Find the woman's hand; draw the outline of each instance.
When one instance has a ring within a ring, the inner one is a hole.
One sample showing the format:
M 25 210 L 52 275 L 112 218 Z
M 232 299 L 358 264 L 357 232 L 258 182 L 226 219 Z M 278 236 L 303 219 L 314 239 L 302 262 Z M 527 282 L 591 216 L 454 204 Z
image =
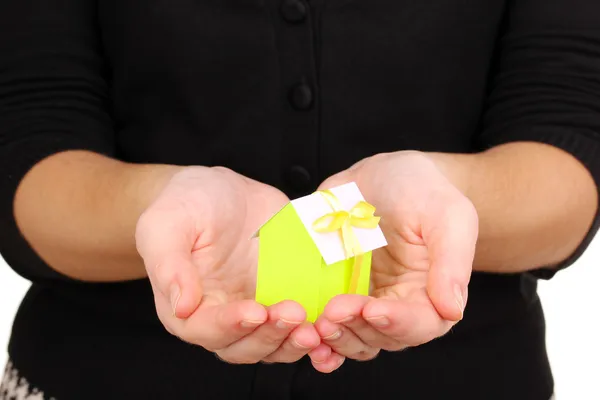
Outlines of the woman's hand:
M 142 215 L 137 225 L 136 238 L 138 250 L 144 261 L 153 289 L 158 316 L 168 331 L 186 341 L 203 347 L 216 353 L 220 358 L 232 363 L 281 362 L 294 362 L 318 347 L 315 353 L 317 358 L 329 357 L 330 348 L 320 345 L 320 339 L 313 325 L 305 322 L 306 314 L 301 305 L 288 301 L 266 308 L 254 301 L 257 259 L 257 240 L 249 240 L 254 231 L 288 201 L 284 194 L 272 187 L 244 177 L 224 168 L 189 167 L 175 174 L 155 201 Z
M 375 357 L 381 349 L 394 351 L 428 342 L 448 332 L 451 327 L 462 318 L 467 299 L 467 287 L 471 273 L 478 230 L 478 218 L 474 206 L 442 173 L 426 155 L 416 152 L 400 152 L 380 155 L 366 159 L 323 183 L 322 188 L 330 188 L 352 181 L 356 182 L 367 201 L 377 208 L 376 214 L 382 217 L 380 225 L 389 245 L 373 252 L 371 296 L 343 295 L 332 299 L 315 325 L 324 342 L 340 355 L 359 360 L 366 360 Z

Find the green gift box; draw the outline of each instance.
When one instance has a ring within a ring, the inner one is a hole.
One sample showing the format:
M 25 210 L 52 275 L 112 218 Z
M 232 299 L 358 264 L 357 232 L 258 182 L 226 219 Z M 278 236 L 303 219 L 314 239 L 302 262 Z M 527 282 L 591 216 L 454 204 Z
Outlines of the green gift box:
M 309 321 L 314 322 L 323 311 L 330 299 L 338 295 L 351 293 L 369 295 L 372 251 L 388 245 L 379 225 L 379 217 L 374 216 L 375 208 L 365 201 L 356 184 L 352 182 L 347 184 L 299 198 L 288 203 L 262 226 L 254 236 L 259 242 L 259 250 L 256 291 L 256 301 L 267 306 L 286 300 L 293 300 L 304 306 Z

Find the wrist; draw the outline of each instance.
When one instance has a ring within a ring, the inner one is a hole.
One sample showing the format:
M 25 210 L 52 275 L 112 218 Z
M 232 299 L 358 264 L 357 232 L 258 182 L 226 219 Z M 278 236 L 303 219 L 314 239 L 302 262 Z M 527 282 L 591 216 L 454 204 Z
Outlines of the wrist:
M 124 203 L 134 205 L 133 210 L 136 222 L 144 211 L 151 205 L 165 188 L 174 176 L 191 167 L 186 167 L 171 165 L 153 165 L 149 164 L 139 165 L 134 165 L 128 164 L 124 169 L 124 185 L 123 196 L 125 196 Z
M 459 190 L 469 199 L 473 198 L 474 181 L 476 180 L 476 175 L 480 173 L 482 167 L 476 154 L 458 154 L 430 152 L 432 153 L 422 153 L 432 161 L 440 172 Z

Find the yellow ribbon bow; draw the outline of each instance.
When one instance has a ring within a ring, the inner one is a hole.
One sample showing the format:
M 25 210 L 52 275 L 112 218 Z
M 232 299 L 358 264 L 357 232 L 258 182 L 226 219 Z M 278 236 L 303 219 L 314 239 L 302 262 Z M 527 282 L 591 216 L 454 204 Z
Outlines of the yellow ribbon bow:
M 355 227 L 365 229 L 373 229 L 377 227 L 381 218 L 374 216 L 375 211 L 375 207 L 365 201 L 360 201 L 349 211 L 344 210 L 336 196 L 329 190 L 318 191 L 325 199 L 334 211 L 319 218 L 313 222 L 313 229 L 320 233 L 334 232 L 339 231 L 345 252 L 346 258 L 354 257 L 354 265 L 349 290 L 350 295 L 356 293 L 362 265 L 363 253 L 360 244 L 353 229 Z

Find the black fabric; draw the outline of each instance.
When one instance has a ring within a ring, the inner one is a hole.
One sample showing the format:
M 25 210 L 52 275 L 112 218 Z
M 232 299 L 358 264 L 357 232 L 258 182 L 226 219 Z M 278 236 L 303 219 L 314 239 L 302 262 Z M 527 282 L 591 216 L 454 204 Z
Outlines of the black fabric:
M 577 252 L 560 266 L 514 275 L 474 274 L 465 319 L 447 336 L 413 350 L 383 355 L 368 363 L 351 362 L 330 376 L 316 374 L 305 360 L 293 365 L 232 366 L 167 334 L 158 322 L 147 280 L 116 284 L 87 284 L 67 279 L 44 264 L 20 235 L 13 218 L 12 201 L 18 182 L 37 161 L 64 149 L 89 149 L 130 162 L 190 165 L 223 165 L 284 190 L 292 198 L 312 192 L 323 179 L 370 155 L 404 149 L 451 152 L 473 152 L 511 141 L 537 141 L 556 146 L 576 156 L 600 182 L 600 3 L 595 0 L 384 1 L 334 0 L 193 0 L 173 2 L 164 0 L 22 0 L 0 3 L 0 253 L 17 272 L 35 282 L 18 312 L 9 351 L 17 369 L 33 384 L 59 400 L 155 398 L 160 399 L 319 399 L 357 395 L 412 399 L 465 398 L 546 400 L 552 393 L 552 377 L 544 346 L 544 320 L 534 277 L 548 278 L 580 257 L 598 228 L 598 218 Z

